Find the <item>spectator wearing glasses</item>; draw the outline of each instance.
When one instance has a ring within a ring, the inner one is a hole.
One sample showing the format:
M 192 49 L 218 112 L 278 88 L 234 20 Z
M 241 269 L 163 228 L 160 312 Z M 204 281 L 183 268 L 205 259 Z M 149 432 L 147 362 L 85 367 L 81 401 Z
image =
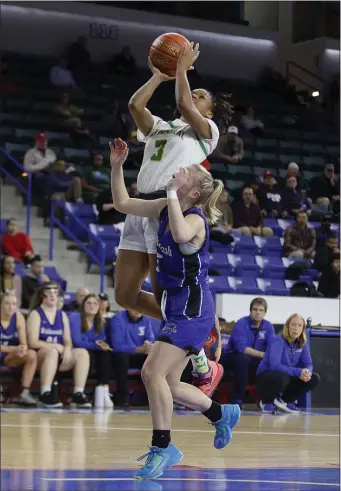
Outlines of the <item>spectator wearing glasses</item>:
M 52 389 L 52 385 L 58 372 L 66 372 L 73 370 L 74 386 L 71 407 L 86 408 L 92 407 L 84 392 L 86 382 L 89 370 L 89 355 L 86 349 L 78 348 L 73 348 L 68 318 L 62 310 L 58 309 L 60 287 L 55 282 L 49 282 L 39 287 L 31 301 L 31 310 L 27 320 L 27 328 L 29 347 L 37 351 L 38 363 L 38 369 L 40 373 L 41 390 L 40 401 L 42 405 L 48 408 L 56 408 L 61 407 L 62 403 L 58 401 L 58 395 Z
M 97 380 L 97 386 L 95 392 L 95 407 L 113 408 L 113 404 L 110 397 L 109 388 L 112 362 L 111 361 L 111 348 L 106 341 L 105 326 L 105 320 L 100 309 L 100 300 L 96 295 L 90 293 L 85 298 L 82 304 L 80 311 L 70 315 L 70 325 L 72 341 L 76 348 L 83 348 L 88 351 L 90 358 L 90 367 L 95 369 Z
M 246 186 L 243 190 L 242 195 L 242 200 L 234 201 L 232 205 L 234 224 L 234 228 L 243 235 L 268 236 L 273 236 L 273 231 L 268 227 L 264 227 L 263 220 L 261 213 L 260 207 L 254 203 L 254 191 L 250 186 Z

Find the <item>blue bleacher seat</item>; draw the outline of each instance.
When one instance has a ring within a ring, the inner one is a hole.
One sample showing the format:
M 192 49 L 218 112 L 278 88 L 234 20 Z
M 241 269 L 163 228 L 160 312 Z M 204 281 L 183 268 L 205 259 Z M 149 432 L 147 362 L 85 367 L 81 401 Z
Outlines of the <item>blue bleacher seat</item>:
M 271 217 L 267 217 L 265 218 L 264 219 L 264 227 L 268 227 L 272 229 L 275 236 L 281 236 L 283 232 L 282 228 L 278 225 L 278 223 L 276 219 Z
M 256 278 L 244 277 L 228 277 L 228 282 L 229 286 L 233 289 L 235 293 L 243 294 L 247 294 L 258 295 L 262 294 L 262 290 L 258 287 Z
M 278 236 L 268 237 L 258 237 L 254 237 L 254 241 L 259 253 L 263 256 L 269 256 L 280 257 L 282 252 L 283 245 L 282 244 L 282 240 Z
M 286 296 L 290 295 L 290 292 L 286 287 L 284 280 L 268 278 L 264 279 L 259 279 L 257 280 L 257 284 L 259 287 L 265 294 L 270 295 L 275 295 Z
M 70 212 L 80 221 L 84 223 L 84 225 L 88 225 L 91 223 L 95 223 L 97 218 L 93 205 L 89 204 L 84 204 L 66 203 L 66 209 Z M 66 223 L 67 228 L 71 230 L 73 234 L 77 236 L 79 239 L 84 241 L 88 239 L 88 231 L 81 226 L 76 219 L 71 216 L 67 216 Z
M 234 293 L 234 289 L 230 286 L 228 282 L 228 278 L 225 276 L 218 276 L 216 277 L 210 277 L 209 279 L 210 291 L 211 289 L 213 295 L 216 293 Z
M 232 273 L 233 269 L 232 265 L 229 263 L 228 259 L 228 255 L 225 253 L 210 253 L 210 268 L 214 269 L 220 272 L 221 275 L 223 275 L 227 276 Z
M 286 268 L 281 258 L 280 257 L 266 256 L 256 256 L 255 260 L 260 269 L 261 269 L 263 278 L 285 279 Z
M 235 275 L 239 277 L 259 277 L 260 269 L 257 263 L 256 264 L 255 256 L 251 255 L 243 254 L 245 255 L 235 255 Z
M 234 252 L 237 254 L 256 254 L 258 250 L 258 248 L 252 236 L 247 236 L 240 234 L 236 233 L 232 233 L 232 235 L 234 239 Z
M 89 227 L 90 231 L 99 238 L 105 242 L 107 240 L 112 240 L 116 238 L 118 236 L 119 238 L 121 234 L 119 230 L 113 225 L 104 225 L 90 224 Z
M 90 160 L 90 155 L 89 150 L 85 149 L 66 148 L 65 147 L 64 152 L 66 158 L 78 157 Z
M 284 219 L 278 219 L 278 221 L 277 221 L 279 226 L 282 230 L 282 234 L 284 235 L 285 230 L 291 226 L 294 222 L 294 220 L 290 219 L 282 220 Z
M 317 154 L 322 155 L 326 153 L 326 152 L 325 148 L 321 145 L 313 143 L 303 143 L 303 147 L 308 153 L 313 154 Z
M 64 304 L 66 305 L 72 303 L 76 298 L 76 293 L 70 292 L 66 292 L 64 295 Z

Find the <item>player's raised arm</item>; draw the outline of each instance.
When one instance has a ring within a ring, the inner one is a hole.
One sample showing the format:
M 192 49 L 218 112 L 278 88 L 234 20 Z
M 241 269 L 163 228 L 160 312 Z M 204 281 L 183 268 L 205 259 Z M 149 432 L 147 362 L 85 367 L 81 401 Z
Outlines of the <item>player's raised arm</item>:
M 158 218 L 162 209 L 167 205 L 167 199 L 159 199 L 150 201 L 138 199 L 130 198 L 125 185 L 123 171 L 123 165 L 128 155 L 128 148 L 126 143 L 120 139 L 115 139 L 113 143 L 109 142 L 110 151 L 111 175 L 111 186 L 113 202 L 116 209 L 122 213 L 138 216 L 153 218 Z
M 175 93 L 176 97 L 177 108 L 185 120 L 195 131 L 200 138 L 211 139 L 212 137 L 211 127 L 206 118 L 202 116 L 193 103 L 192 96 L 187 76 L 187 71 L 192 69 L 193 64 L 199 56 L 199 44 L 193 45 L 193 43 L 187 43 L 184 47 L 177 64 Z
M 148 64 L 153 74 L 149 81 L 136 91 L 129 101 L 128 106 L 130 113 L 136 124 L 138 129 L 146 136 L 148 136 L 153 127 L 154 123 L 152 115 L 146 106 L 158 86 L 165 81 L 174 79 L 162 73 L 152 65 L 150 58 L 148 60 Z

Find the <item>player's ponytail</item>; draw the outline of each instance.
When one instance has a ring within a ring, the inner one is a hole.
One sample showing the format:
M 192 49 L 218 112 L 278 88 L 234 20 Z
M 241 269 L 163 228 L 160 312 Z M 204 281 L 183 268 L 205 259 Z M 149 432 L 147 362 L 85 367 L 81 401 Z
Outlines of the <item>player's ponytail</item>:
M 216 206 L 217 201 L 223 189 L 223 183 L 219 180 L 213 179 L 212 175 L 201 165 L 196 165 L 189 168 L 189 171 L 193 171 L 196 173 L 198 180 L 198 186 L 200 190 L 200 197 L 197 203 L 202 205 L 203 212 L 206 217 L 210 226 L 216 223 L 221 215 L 220 210 Z
M 203 204 L 203 211 L 210 225 L 214 225 L 218 220 L 221 215 L 220 210 L 216 206 L 217 201 L 223 189 L 223 182 L 214 178 L 213 183 L 213 192 L 206 200 Z

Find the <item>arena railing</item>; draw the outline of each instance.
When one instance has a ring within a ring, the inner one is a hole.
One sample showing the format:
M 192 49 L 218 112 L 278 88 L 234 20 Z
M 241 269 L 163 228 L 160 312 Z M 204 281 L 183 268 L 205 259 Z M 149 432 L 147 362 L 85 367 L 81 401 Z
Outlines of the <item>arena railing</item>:
M 53 261 L 54 241 L 54 230 L 55 224 L 61 230 L 63 231 L 66 236 L 74 241 L 78 246 L 87 256 L 93 262 L 99 265 L 100 271 L 100 293 L 104 291 L 105 260 L 105 243 L 101 240 L 89 230 L 88 226 L 86 225 L 66 207 L 65 203 L 59 200 L 52 200 L 51 204 L 50 223 L 49 259 Z M 88 242 L 92 241 L 97 244 L 98 256 L 84 244 L 58 217 L 56 213 L 57 209 L 59 213 L 62 208 L 64 217 L 68 217 L 77 223 L 78 226 L 86 231 L 88 235 Z
M 29 236 L 30 230 L 31 202 L 32 194 L 32 173 L 28 171 L 9 153 L 3 148 L 0 148 L 1 151 L 5 157 L 6 157 L 20 170 L 23 177 L 27 177 L 27 188 L 13 175 L 11 174 L 9 170 L 0 165 L 0 171 L 9 179 L 14 183 L 17 188 L 19 188 L 26 197 L 27 201 L 26 210 L 26 232 Z

